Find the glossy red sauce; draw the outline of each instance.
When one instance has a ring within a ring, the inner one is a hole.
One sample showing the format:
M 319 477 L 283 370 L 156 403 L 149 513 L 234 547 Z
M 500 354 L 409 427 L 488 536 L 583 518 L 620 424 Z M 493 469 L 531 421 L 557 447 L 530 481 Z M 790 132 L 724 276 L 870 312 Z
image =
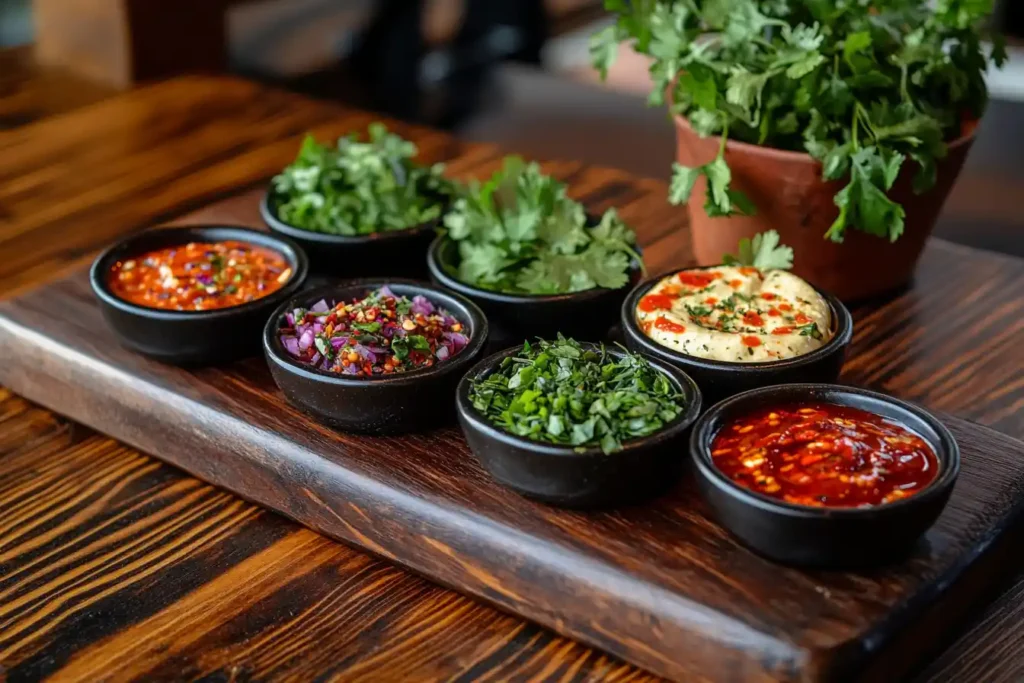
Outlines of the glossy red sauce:
M 664 294 L 650 294 L 641 298 L 638 305 L 639 309 L 644 312 L 652 312 L 658 310 L 670 310 L 677 297 Z
M 264 297 L 284 286 L 292 276 L 292 271 L 284 257 L 275 251 L 238 241 L 226 241 L 214 243 L 191 243 L 149 252 L 116 263 L 109 273 L 108 284 L 116 296 L 137 305 L 166 310 L 209 310 L 231 307 Z
M 682 271 L 677 276 L 678 281 L 686 286 L 698 289 L 702 289 L 710 285 L 716 279 L 721 277 L 721 273 L 714 271 Z
M 712 443 L 712 460 L 719 470 L 737 484 L 762 494 L 794 504 L 822 507 L 854 507 L 878 505 L 906 498 L 927 487 L 939 474 L 939 461 L 934 451 L 921 437 L 887 418 L 854 408 L 829 404 L 808 403 L 758 410 L 724 425 Z
M 686 327 L 668 319 L 663 316 L 659 316 L 654 323 L 654 327 L 667 332 L 680 334 L 685 332 Z

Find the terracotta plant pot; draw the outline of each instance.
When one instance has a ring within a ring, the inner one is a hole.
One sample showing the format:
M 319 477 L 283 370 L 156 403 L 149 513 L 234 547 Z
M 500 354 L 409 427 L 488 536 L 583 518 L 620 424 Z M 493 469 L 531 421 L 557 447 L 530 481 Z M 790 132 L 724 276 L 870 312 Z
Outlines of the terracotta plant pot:
M 726 142 L 725 158 L 732 171 L 732 187 L 746 193 L 757 207 L 756 215 L 709 219 L 704 210 L 705 178 L 698 179 L 689 203 L 694 252 L 699 264 L 719 264 L 724 253 L 734 253 L 739 240 L 772 228 L 779 232 L 782 242 L 795 250 L 793 271 L 819 288 L 831 292 L 844 301 L 857 301 L 892 291 L 908 284 L 927 238 L 958 175 L 974 139 L 973 131 L 949 144 L 949 155 L 938 162 L 938 183 L 923 195 L 914 194 L 911 184 L 917 164 L 907 161 L 889 196 L 905 208 L 905 233 L 895 242 L 848 228 L 840 245 L 822 237 L 839 214 L 833 198 L 846 182 L 826 182 L 821 179 L 821 164 L 805 153 L 774 149 L 733 141 Z M 720 145 L 719 137 L 700 138 L 682 116 L 676 116 L 677 159 L 686 166 L 699 166 L 715 158 Z

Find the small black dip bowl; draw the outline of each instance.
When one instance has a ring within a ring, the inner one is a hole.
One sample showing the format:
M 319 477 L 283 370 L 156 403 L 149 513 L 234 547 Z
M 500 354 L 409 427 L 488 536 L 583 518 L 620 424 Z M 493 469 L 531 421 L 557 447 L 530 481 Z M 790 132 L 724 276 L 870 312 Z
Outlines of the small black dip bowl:
M 824 345 L 808 353 L 791 358 L 772 361 L 747 363 L 711 360 L 682 353 L 657 343 L 641 330 L 634 314 L 639 302 L 666 274 L 663 274 L 639 284 L 631 291 L 622 304 L 620 322 L 627 347 L 634 351 L 653 356 L 682 369 L 696 381 L 709 405 L 735 394 L 760 387 L 797 382 L 833 382 L 838 379 L 853 332 L 853 321 L 848 309 L 833 295 L 817 290 L 829 306 L 832 325 L 832 336 Z
M 322 233 L 294 227 L 278 218 L 277 202 L 269 189 L 260 202 L 261 216 L 272 232 L 286 236 L 302 246 L 308 254 L 311 269 L 314 273 L 342 278 L 392 276 L 400 277 L 425 278 L 427 274 L 425 255 L 442 221 L 437 219 L 409 229 L 377 232 L 369 235 L 349 236 Z M 439 199 L 439 203 L 446 204 L 447 199 Z
M 427 261 L 431 279 L 445 288 L 455 291 L 471 299 L 485 311 L 492 325 L 492 342 L 503 346 L 537 338 L 553 338 L 559 333 L 574 339 L 603 339 L 617 321 L 617 313 L 631 286 L 639 281 L 642 274 L 639 264 L 634 263 L 631 269 L 629 283 L 618 289 L 595 288 L 578 292 L 548 295 L 503 293 L 476 287 L 457 279 L 458 244 L 441 234 L 430 245 Z
M 267 362 L 274 380 L 289 401 L 324 424 L 348 431 L 375 434 L 392 434 L 432 428 L 452 423 L 453 414 L 451 398 L 462 375 L 481 353 L 488 335 L 488 323 L 481 310 L 465 298 L 416 281 L 399 279 L 363 279 L 327 286 L 305 292 L 280 306 L 266 323 L 263 335 L 263 346 Z M 367 377 L 343 375 L 315 368 L 292 357 L 282 346 L 279 331 L 286 313 L 298 307 L 307 308 L 324 298 L 329 305 L 362 297 L 385 284 L 396 294 L 408 297 L 422 295 L 435 305 L 445 309 L 468 329 L 469 344 L 453 357 L 429 367 L 403 373 Z
M 940 515 L 950 496 L 960 468 L 959 447 L 947 428 L 935 417 L 919 407 L 876 392 L 831 384 L 793 384 L 757 389 L 739 394 L 712 407 L 695 425 L 689 443 L 699 489 L 719 522 L 756 552 L 782 563 L 827 568 L 850 568 L 876 565 L 898 559 L 916 549 L 916 542 Z M 922 490 L 900 501 L 862 508 L 830 508 L 795 505 L 753 491 L 731 481 L 712 463 L 711 448 L 714 438 L 723 425 L 756 409 L 803 402 L 815 402 L 853 407 L 891 419 L 919 435 L 935 450 L 941 468 L 935 480 Z
M 456 397 L 459 422 L 471 449 L 484 468 L 500 483 L 527 497 L 558 506 L 578 508 L 592 508 L 639 502 L 667 490 L 679 478 L 686 461 L 687 437 L 701 410 L 702 398 L 697 385 L 684 372 L 653 359 L 648 359 L 653 367 L 664 374 L 682 394 L 685 405 L 679 416 L 661 430 L 651 435 L 624 443 L 622 450 L 607 455 L 597 446 L 578 452 L 572 447 L 552 444 L 510 434 L 489 421 L 474 408 L 468 395 L 473 381 L 482 380 L 496 370 L 504 358 L 521 352 L 522 346 L 517 346 L 489 356 L 469 371 L 459 384 Z M 608 348 L 607 354 L 620 358 L 624 352 Z M 600 348 L 592 344 L 583 344 L 584 348 Z
M 127 347 L 164 362 L 182 365 L 198 365 L 242 358 L 258 351 L 260 332 L 270 312 L 284 300 L 292 296 L 302 287 L 308 272 L 307 258 L 302 249 L 290 240 L 247 228 L 216 225 L 198 225 L 145 231 L 126 238 L 106 250 L 93 262 L 90 272 L 90 283 L 106 322 Z M 272 250 L 282 255 L 293 270 L 292 278 L 280 289 L 262 298 L 236 306 L 206 311 L 173 311 L 140 306 L 117 297 L 108 286 L 107 276 L 118 261 L 133 258 L 143 253 L 192 242 L 218 242 L 236 240 Z

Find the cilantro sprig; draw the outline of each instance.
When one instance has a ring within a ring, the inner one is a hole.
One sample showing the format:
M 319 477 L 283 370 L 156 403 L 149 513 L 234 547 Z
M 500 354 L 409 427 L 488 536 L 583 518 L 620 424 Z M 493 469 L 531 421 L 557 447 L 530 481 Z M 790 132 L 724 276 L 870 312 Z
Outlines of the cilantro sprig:
M 988 96 L 983 76 L 990 61 L 1001 67 L 1007 56 L 1001 37 L 987 32 L 983 22 L 993 12 L 993 0 L 607 0 L 604 6 L 616 15 L 616 23 L 592 37 L 591 53 L 594 64 L 605 76 L 623 40 L 652 59 L 651 74 L 654 85 L 648 102 L 661 105 L 668 91 L 672 110 L 686 118 L 697 134 L 722 136 L 718 156 L 700 168 L 675 164 L 669 199 L 675 204 L 687 202 L 700 175 L 707 179 L 706 212 L 712 217 L 753 211 L 750 200 L 732 188 L 731 172 L 723 154 L 727 138 L 764 146 L 807 152 L 822 164 L 823 179 L 846 182 L 835 198 L 839 215 L 825 236 L 839 243 L 850 227 L 895 241 L 904 231 L 904 209 L 887 195 L 905 164 L 915 164 L 914 189 L 920 193 L 936 184 L 936 162 L 947 154 L 947 142 L 960 137 L 963 124 L 981 118 Z
M 664 374 L 656 370 L 640 355 L 626 352 L 620 359 L 612 355 L 602 346 L 597 349 L 583 347 L 576 341 L 559 336 L 557 340 L 526 343 L 520 353 L 505 358 L 496 371 L 471 386 L 469 397 L 474 408 L 492 423 L 516 435 L 539 441 L 575 447 L 578 452 L 598 445 L 605 454 L 620 450 L 624 442 L 649 435 L 661 429 L 683 412 L 683 397 Z
M 616 289 L 627 284 L 632 263 L 643 263 L 635 249 L 635 235 L 611 208 L 605 213 L 597 226 L 589 227 L 583 205 L 567 196 L 564 184 L 542 172 L 536 163 L 525 163 L 520 157 L 506 157 L 502 168 L 483 184 L 472 180 L 463 196 L 456 200 L 444 220 L 449 238 L 458 243 L 459 261 L 456 275 L 460 280 L 482 288 L 512 293 L 549 294 L 581 291 L 598 287 Z
M 380 122 L 369 125 L 368 141 L 362 142 L 354 135 L 340 138 L 334 146 L 323 145 L 311 136 L 306 136 L 296 160 L 273 179 L 272 184 L 278 217 L 289 225 L 310 231 L 347 236 L 366 235 L 377 232 L 409 229 L 439 218 L 454 191 L 453 184 L 442 175 L 444 165 L 423 166 L 412 162 L 418 151 L 415 144 L 389 132 Z
M 774 269 L 787 270 L 792 267 L 793 257 L 793 248 L 780 244 L 780 237 L 776 230 L 771 230 L 758 234 L 751 238 L 740 238 L 738 245 L 738 255 L 724 254 L 723 259 L 723 264 L 728 265 L 751 266 L 763 270 L 769 270 Z

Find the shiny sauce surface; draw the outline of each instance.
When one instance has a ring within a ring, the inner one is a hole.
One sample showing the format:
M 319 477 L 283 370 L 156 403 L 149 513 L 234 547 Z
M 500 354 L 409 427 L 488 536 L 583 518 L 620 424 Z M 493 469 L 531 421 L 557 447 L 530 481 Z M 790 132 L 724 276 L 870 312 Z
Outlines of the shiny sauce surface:
M 733 482 L 764 495 L 793 504 L 820 507 L 859 507 L 885 504 L 911 496 L 927 487 L 939 474 L 939 461 L 932 447 L 915 433 L 887 418 L 851 407 L 820 403 L 801 403 L 760 409 L 724 424 L 712 442 L 712 459 L 715 466 Z
M 238 241 L 229 241 L 210 243 L 195 242 L 148 252 L 115 263 L 109 274 L 108 284 L 115 296 L 135 304 L 155 309 L 200 311 L 225 308 L 242 304 L 262 298 L 283 287 L 292 276 L 292 270 L 284 257 L 273 250 Z

